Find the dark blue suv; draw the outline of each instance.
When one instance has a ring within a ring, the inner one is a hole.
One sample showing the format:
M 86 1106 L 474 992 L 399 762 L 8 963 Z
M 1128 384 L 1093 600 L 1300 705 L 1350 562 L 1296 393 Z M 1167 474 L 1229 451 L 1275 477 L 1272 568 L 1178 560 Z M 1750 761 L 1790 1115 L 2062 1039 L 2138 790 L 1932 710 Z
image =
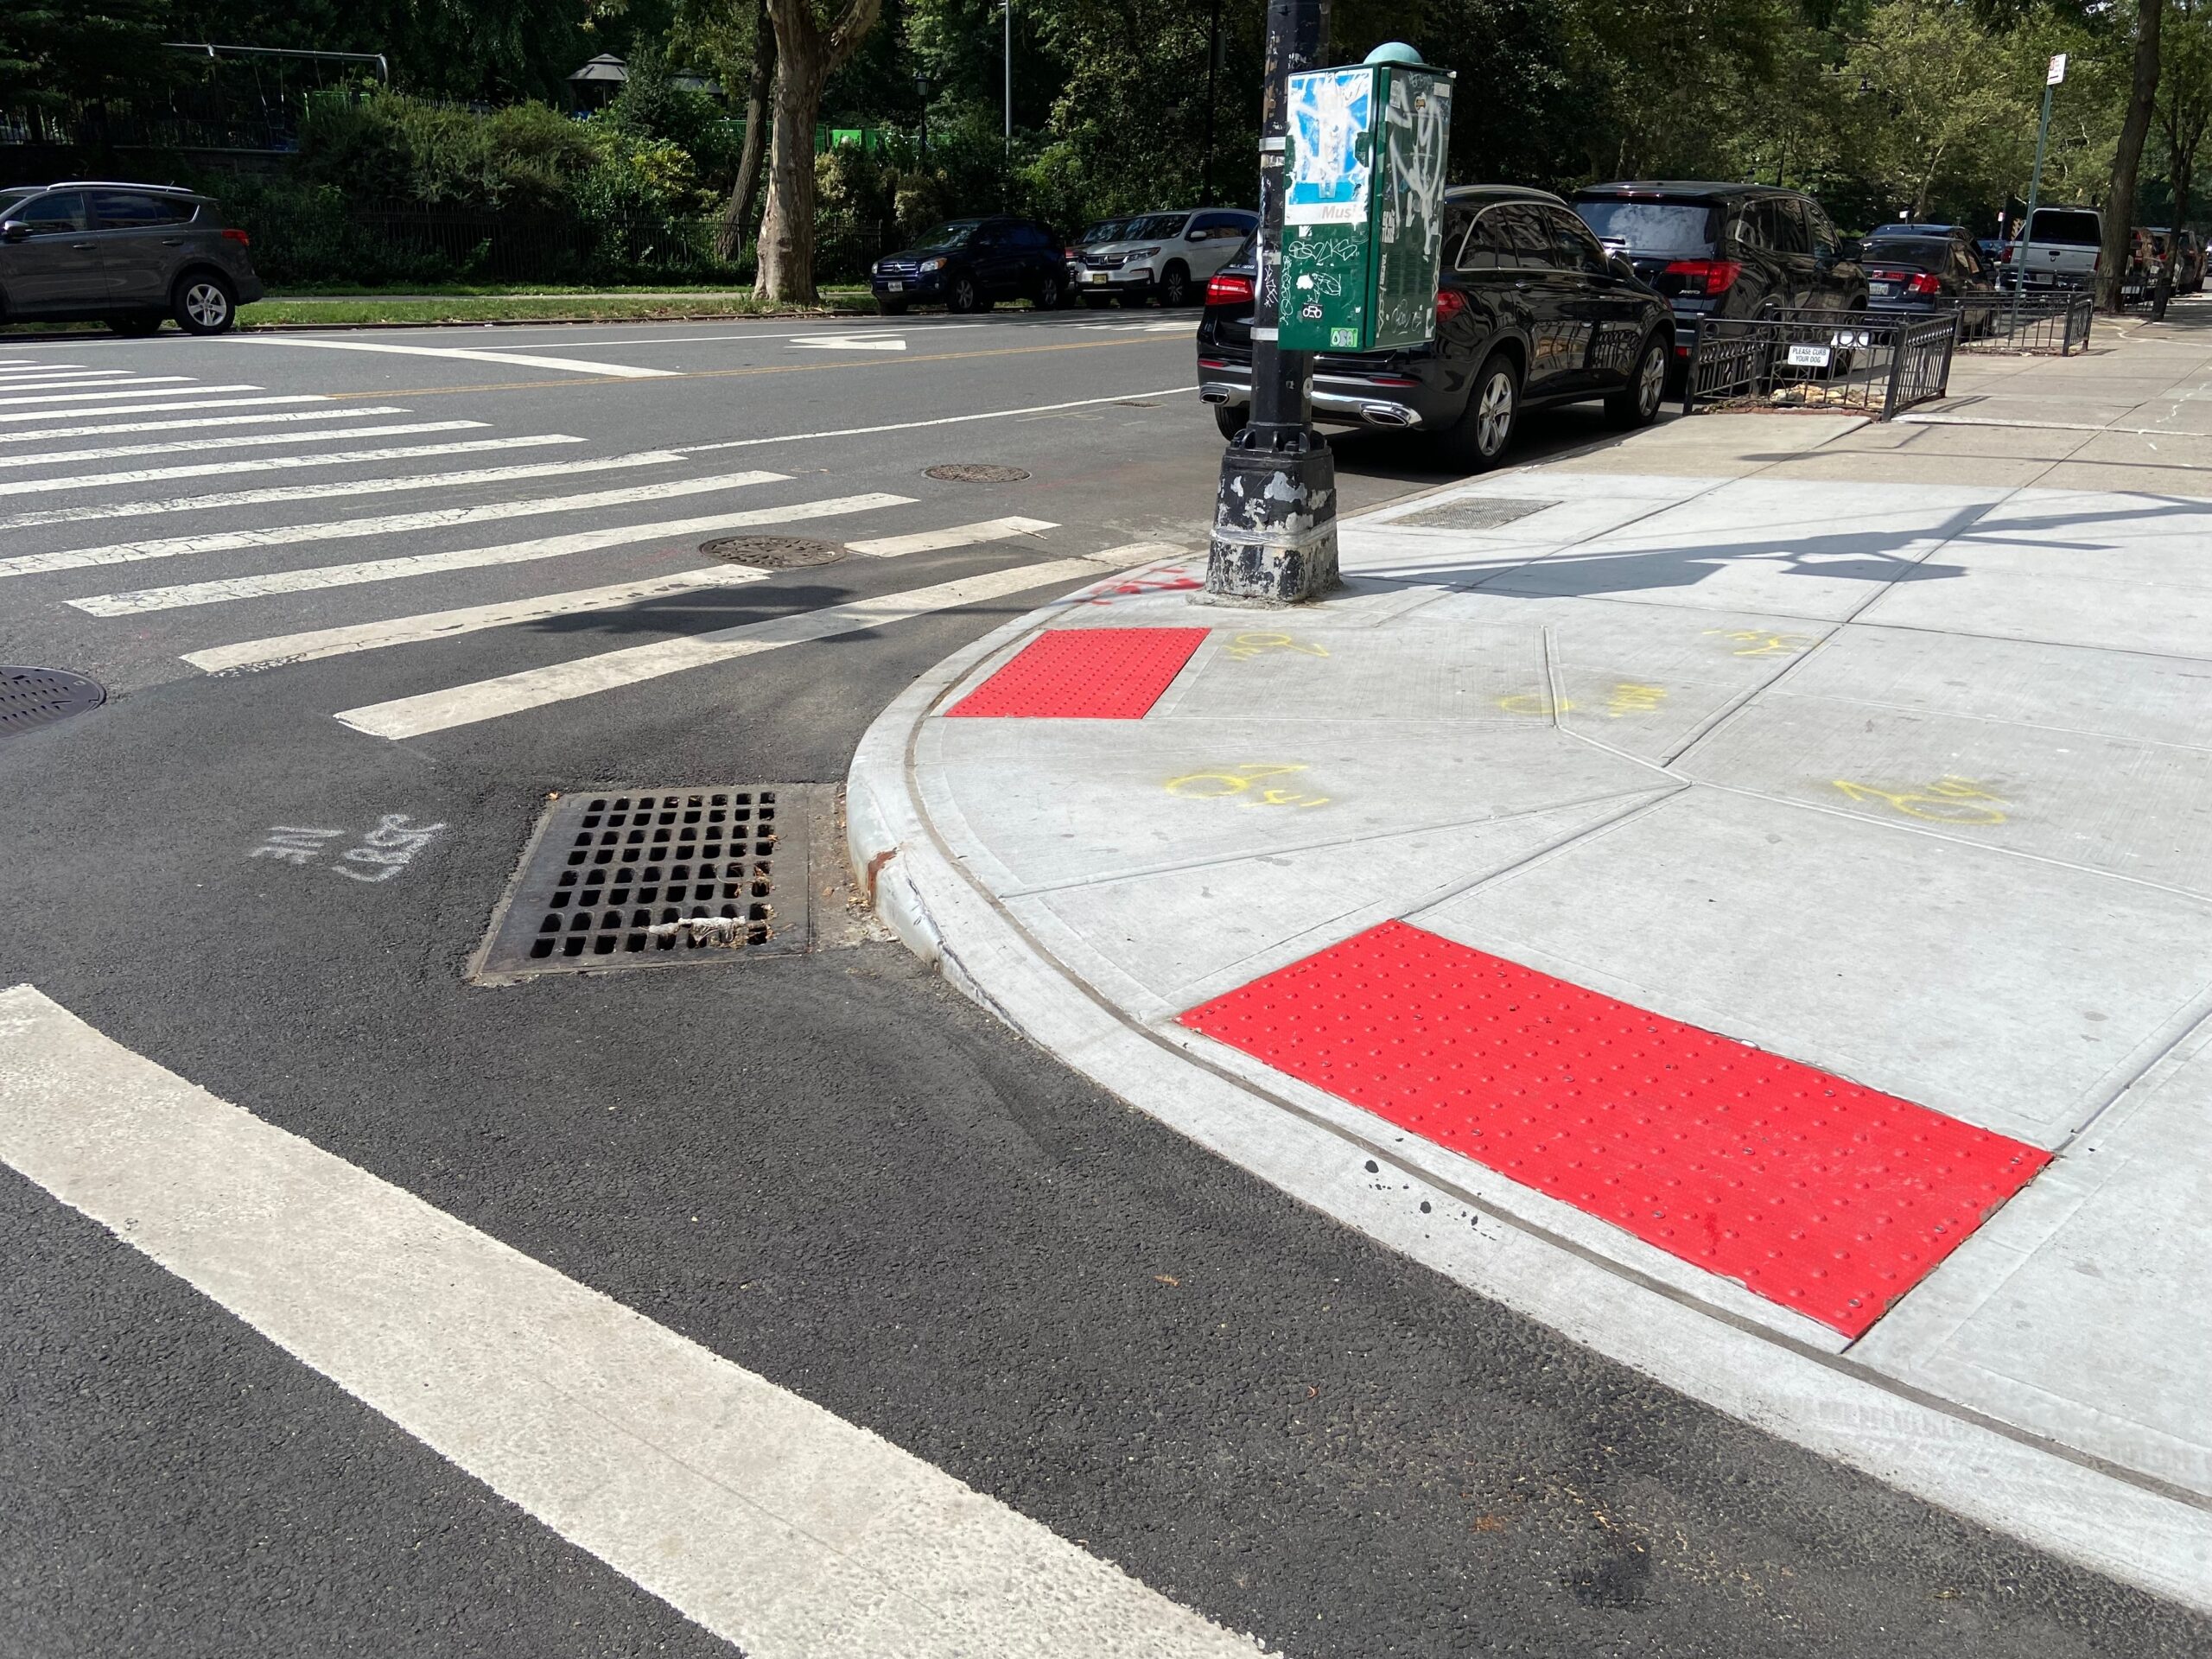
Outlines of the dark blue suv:
M 910 247 L 879 258 L 871 272 L 871 288 L 884 315 L 901 315 L 912 304 L 944 303 L 950 312 L 983 311 L 1000 300 L 1029 299 L 1040 309 L 1058 309 L 1066 294 L 1065 254 L 1061 244 L 1046 227 L 1033 221 L 1010 215 L 954 219 L 931 228 Z

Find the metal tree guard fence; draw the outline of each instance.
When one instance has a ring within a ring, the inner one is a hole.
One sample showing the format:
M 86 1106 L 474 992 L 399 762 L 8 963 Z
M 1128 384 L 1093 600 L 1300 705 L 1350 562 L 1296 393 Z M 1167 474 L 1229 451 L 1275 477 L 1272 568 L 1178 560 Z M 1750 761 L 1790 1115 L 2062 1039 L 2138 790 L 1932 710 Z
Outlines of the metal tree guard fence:
M 1701 406 L 1808 410 L 1860 414 L 1884 420 L 1917 403 L 1943 395 L 1960 319 L 1951 312 L 1917 315 L 1783 309 L 1754 320 L 1700 319 L 1682 393 L 1686 416 Z
M 2087 348 L 2094 315 L 2094 296 L 2086 290 L 2035 293 L 2010 292 L 1970 296 L 1961 303 L 1958 349 L 1975 353 L 2070 355 Z

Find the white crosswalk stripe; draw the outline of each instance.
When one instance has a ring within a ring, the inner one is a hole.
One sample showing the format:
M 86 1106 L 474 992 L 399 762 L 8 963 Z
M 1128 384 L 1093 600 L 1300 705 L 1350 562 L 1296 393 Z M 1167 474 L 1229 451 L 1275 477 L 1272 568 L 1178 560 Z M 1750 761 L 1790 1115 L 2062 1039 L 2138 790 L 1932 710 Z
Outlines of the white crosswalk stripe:
M 0 405 L 39 405 L 105 401 L 124 397 L 149 399 L 207 394 L 263 391 L 259 385 L 245 383 L 212 385 L 194 384 L 171 386 L 165 390 L 141 390 L 145 387 L 162 385 L 169 382 L 188 380 L 188 377 L 167 376 L 133 380 L 91 390 L 36 392 L 28 396 L 0 396 Z
M 893 557 L 925 552 L 945 550 L 974 544 L 1037 535 L 1058 527 L 1052 522 L 1018 517 L 1007 517 L 943 530 L 848 543 L 849 552 L 879 557 Z
M 243 459 L 42 479 L 0 481 L 0 496 L 168 481 L 196 477 L 232 476 L 260 472 L 303 469 L 495 452 L 584 442 L 582 437 L 558 434 L 537 434 L 351 451 Z M 133 512 L 168 510 L 168 503 L 111 505 L 83 514 L 90 518 Z M 310 498 L 277 494 L 270 497 L 199 498 L 210 505 L 234 505 L 250 499 L 289 499 Z M 335 488 L 341 494 L 372 490 L 390 480 L 358 480 Z M 31 518 L 0 521 L 0 528 L 41 523 L 69 522 L 68 518 Z M 26 465 L 36 457 L 0 459 L 0 467 Z M 398 484 L 430 484 L 434 480 L 401 480 Z M 533 469 L 504 475 L 541 476 Z M 481 476 L 465 481 L 484 481 Z
M 125 370 L 86 370 L 49 371 L 13 378 L 0 378 L 0 393 L 45 387 L 83 387 L 114 384 L 132 385 L 156 384 L 149 380 L 130 378 Z M 182 379 L 189 377 L 167 377 L 168 380 Z
M 899 622 L 1052 584 L 1096 579 L 1097 566 L 1086 559 L 1070 559 L 1021 567 L 828 607 L 738 627 L 650 644 L 441 690 L 342 711 L 336 716 L 341 722 L 370 735 L 397 739 L 423 735 L 782 647 Z
M 548 537 L 495 546 L 411 556 L 72 599 L 67 603 L 91 614 L 118 616 L 540 560 L 672 537 L 750 528 L 912 504 L 912 497 L 872 493 Z M 758 480 L 776 480 L 779 474 L 757 474 Z
M 408 410 L 398 406 L 374 405 L 218 416 L 196 416 L 188 418 L 70 426 L 0 432 L 0 444 L 9 445 L 149 432 L 197 430 L 245 426 L 359 419 L 372 416 L 407 414 Z M 295 399 L 248 399 L 245 403 L 287 402 L 328 402 L 326 398 L 316 397 Z M 72 416 L 86 416 L 130 411 L 71 411 Z M 476 422 L 462 423 L 482 426 L 486 423 Z
M 499 350 L 416 346 L 375 340 L 312 339 L 278 335 L 242 339 L 240 344 L 347 351 L 454 359 L 489 364 L 511 368 L 536 368 L 627 378 L 670 378 L 681 373 L 677 371 L 604 363 L 593 360 Z
M 612 456 L 547 461 L 516 466 L 212 493 L 156 499 L 105 503 L 0 516 L 0 531 L 221 508 L 485 486 L 540 478 L 617 471 L 680 461 L 685 458 L 676 451 L 652 451 Z M 494 440 L 471 446 L 447 446 L 451 448 L 503 447 L 515 440 Z M 212 470 L 222 472 L 244 469 L 225 466 Z M 0 493 L 15 487 L 0 485 Z
M 770 572 L 726 564 L 656 578 L 259 639 L 186 653 L 181 659 L 209 673 L 255 671 L 304 661 L 434 639 L 553 617 L 617 609 L 653 599 L 704 589 L 734 587 L 769 579 Z
M 246 397 L 226 397 L 178 403 L 130 403 L 97 409 L 59 410 L 55 409 L 17 410 L 0 413 L 0 422 L 16 423 L 58 418 L 100 417 L 143 413 L 168 413 L 211 409 L 233 409 L 328 403 L 332 399 L 326 394 L 271 394 Z M 227 391 L 245 389 L 194 387 L 183 390 L 193 391 Z M 347 417 L 358 414 L 360 410 L 346 410 Z
M 235 435 L 0 456 L 0 470 L 111 460 L 328 442 L 365 437 L 386 438 L 485 429 L 490 423 L 477 420 L 453 419 L 438 421 L 319 429 L 295 433 Z M 148 481 L 158 474 L 143 471 L 135 474 L 112 474 L 94 475 L 93 481 L 104 483 Z M 158 475 L 172 477 L 191 475 L 188 469 L 177 468 Z M 60 480 L 42 480 L 38 487 L 54 487 Z M 579 439 L 563 438 L 566 442 L 582 442 Z
M 760 470 L 596 492 L 351 519 L 296 524 L 260 529 L 153 539 L 0 558 L 0 577 L 239 550 L 457 527 L 518 518 L 588 510 L 785 480 L 785 474 Z

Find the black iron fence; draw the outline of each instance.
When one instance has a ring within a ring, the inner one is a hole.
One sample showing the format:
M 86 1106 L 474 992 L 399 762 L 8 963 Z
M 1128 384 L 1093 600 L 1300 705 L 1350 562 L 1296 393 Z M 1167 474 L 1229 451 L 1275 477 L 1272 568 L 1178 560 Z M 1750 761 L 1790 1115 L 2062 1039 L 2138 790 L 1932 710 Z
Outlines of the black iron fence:
M 1960 305 L 1958 349 L 1984 353 L 2069 355 L 2087 348 L 2094 314 L 2094 296 L 2086 290 L 2010 292 L 1967 297 Z
M 1683 409 L 1687 416 L 1700 407 L 1764 408 L 1846 412 L 1886 419 L 1915 404 L 1943 395 L 1959 320 L 1950 312 L 1925 315 L 1784 310 L 1753 320 L 1700 319 L 1684 385 Z

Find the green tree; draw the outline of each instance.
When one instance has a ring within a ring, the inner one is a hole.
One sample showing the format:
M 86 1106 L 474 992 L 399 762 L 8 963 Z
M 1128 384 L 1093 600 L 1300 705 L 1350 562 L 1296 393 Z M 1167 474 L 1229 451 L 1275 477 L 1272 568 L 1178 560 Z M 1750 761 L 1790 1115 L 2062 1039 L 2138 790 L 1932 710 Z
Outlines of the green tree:
M 1852 106 L 1854 156 L 1892 208 L 1915 219 L 1927 217 L 1937 187 L 1948 179 L 1986 191 L 1986 181 L 2004 175 L 2025 112 L 2008 77 L 2001 45 L 1978 23 L 1961 0 L 1887 0 L 1873 10 L 1844 66 L 1871 89 Z
M 0 0 L 0 100 L 46 105 L 122 103 L 161 84 L 170 73 L 176 55 L 162 48 L 171 11 L 167 0 Z
M 2174 10 L 2162 42 L 2160 87 L 2155 110 L 2155 124 L 2164 148 L 2168 180 L 2173 200 L 2170 225 L 2176 232 L 2186 225 L 2192 204 L 2194 172 L 2199 152 L 2212 123 L 2212 0 L 2173 0 Z M 2180 238 L 2171 234 L 2160 282 L 2161 296 L 2171 291 Z
M 813 268 L 816 180 L 814 135 L 828 76 L 854 56 L 880 15 L 880 0 L 834 0 L 835 10 L 825 16 L 817 10 L 817 0 L 770 0 L 769 10 L 777 50 L 766 207 L 758 243 L 756 292 L 764 298 L 811 304 L 818 296 Z

